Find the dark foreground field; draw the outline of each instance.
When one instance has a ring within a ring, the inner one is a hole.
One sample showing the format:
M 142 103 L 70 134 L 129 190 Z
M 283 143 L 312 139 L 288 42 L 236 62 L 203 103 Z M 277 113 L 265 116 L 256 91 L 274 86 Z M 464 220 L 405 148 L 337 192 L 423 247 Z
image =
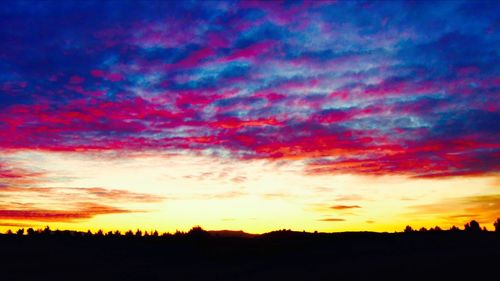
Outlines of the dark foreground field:
M 31 236 L 0 235 L 0 280 L 10 281 L 19 280 L 344 280 L 348 279 L 381 280 L 392 278 L 403 280 L 454 280 L 498 280 L 500 265 L 500 236 L 492 232 L 475 234 L 445 231 L 433 233 L 405 233 L 389 234 L 367 233 L 313 234 L 286 232 L 264 235 L 252 238 L 224 237 L 107 237 Z

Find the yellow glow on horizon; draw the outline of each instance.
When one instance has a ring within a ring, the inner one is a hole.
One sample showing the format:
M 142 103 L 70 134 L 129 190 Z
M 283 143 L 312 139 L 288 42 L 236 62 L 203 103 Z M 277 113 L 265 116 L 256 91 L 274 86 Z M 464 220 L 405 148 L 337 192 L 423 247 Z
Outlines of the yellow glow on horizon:
M 44 176 L 36 183 L 36 187 L 67 188 L 92 188 L 97 187 L 158 195 L 165 199 L 158 202 L 137 202 L 107 201 L 106 203 L 133 212 L 120 214 L 103 214 L 87 219 L 70 222 L 48 222 L 1 220 L 7 222 L 40 226 L 48 225 L 52 228 L 82 230 L 116 230 L 125 231 L 131 229 L 156 230 L 163 232 L 187 231 L 195 224 L 211 230 L 227 229 L 258 233 L 281 229 L 331 232 L 342 231 L 400 231 L 408 224 L 415 228 L 439 226 L 445 228 L 454 224 L 460 227 L 471 218 L 466 216 L 470 209 L 452 201 L 481 196 L 499 196 L 498 176 L 466 177 L 439 179 L 411 179 L 400 176 L 373 177 L 354 175 L 326 175 L 316 176 L 306 175 L 303 171 L 304 164 L 298 161 L 284 163 L 261 160 L 244 161 L 230 160 L 201 155 L 170 155 L 155 153 L 114 157 L 103 154 L 26 151 L 13 153 L 8 156 L 10 160 L 31 169 L 43 170 Z M 23 202 L 31 202 L 40 205 L 71 209 L 73 202 L 70 194 L 65 198 L 49 199 L 26 197 Z M 495 217 L 483 217 L 482 225 L 490 229 Z M 441 204 L 449 201 L 450 209 L 440 210 L 431 206 Z M 0 232 L 17 227 L 0 226 Z M 480 207 L 481 202 L 472 202 Z

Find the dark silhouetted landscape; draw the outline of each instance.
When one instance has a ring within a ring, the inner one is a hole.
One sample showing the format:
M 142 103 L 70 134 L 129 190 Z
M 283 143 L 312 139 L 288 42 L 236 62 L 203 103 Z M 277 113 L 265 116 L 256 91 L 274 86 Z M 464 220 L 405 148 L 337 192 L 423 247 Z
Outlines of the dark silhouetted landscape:
M 238 231 L 206 231 L 199 227 L 193 227 L 188 233 L 178 232 L 173 234 L 141 231 L 97 233 L 51 230 L 47 226 L 44 230 L 23 229 L 0 236 L 2 280 L 307 280 L 383 279 L 390 278 L 406 279 L 479 280 L 476 278 L 498 275 L 498 266 L 500 259 L 500 219 L 494 223 L 497 231 L 487 231 L 473 220 L 461 229 L 454 227 L 445 231 L 438 227 L 415 231 L 408 225 L 403 232 L 393 233 L 356 232 L 332 233 L 315 233 L 281 230 L 258 235 L 253 235 Z

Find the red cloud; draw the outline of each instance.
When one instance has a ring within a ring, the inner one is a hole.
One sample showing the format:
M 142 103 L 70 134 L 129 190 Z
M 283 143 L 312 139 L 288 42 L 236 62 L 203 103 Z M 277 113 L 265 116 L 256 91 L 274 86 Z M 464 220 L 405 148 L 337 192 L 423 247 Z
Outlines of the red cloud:
M 36 180 L 44 174 L 40 172 L 29 171 L 21 168 L 15 167 L 9 164 L 0 162 L 0 190 L 3 190 L 8 187 L 34 183 Z
M 277 42 L 271 41 L 263 41 L 251 45 L 245 48 L 236 50 L 231 54 L 218 60 L 221 62 L 227 62 L 239 59 L 243 59 L 252 60 L 269 52 L 271 48 L 275 46 Z
M 330 209 L 339 210 L 344 210 L 348 209 L 361 208 L 360 206 L 356 205 L 334 205 L 336 206 L 331 206 Z
M 383 7 L 371 11 L 379 27 L 360 25 L 358 15 L 352 12 L 343 23 L 333 22 L 328 14 L 354 10 L 355 4 L 326 1 L 304 1 L 285 4 L 275 1 L 244 1 L 230 4 L 206 5 L 196 2 L 178 6 L 158 4 L 169 12 L 152 18 L 138 10 L 134 18 L 105 16 L 128 7 L 114 4 L 101 11 L 107 20 L 94 22 L 91 30 L 77 28 L 70 35 L 56 27 L 53 36 L 38 36 L 28 30 L 19 30 L 14 44 L 5 44 L 2 57 L 10 74 L 0 80 L 0 149 L 34 149 L 59 151 L 112 150 L 149 150 L 207 152 L 239 159 L 248 158 L 294 160 L 306 162 L 309 174 L 334 173 L 350 173 L 374 175 L 399 174 L 416 177 L 440 177 L 458 175 L 479 175 L 499 172 L 499 77 L 493 62 L 497 57 L 493 36 L 475 29 L 465 30 L 458 23 L 463 21 L 455 17 L 447 30 L 425 29 L 425 21 L 433 21 L 435 15 L 427 14 L 399 25 L 383 16 Z M 26 175 L 16 176 L 21 172 L 0 166 L 0 185 L 4 186 L 27 179 Z M 51 18 L 55 9 L 38 9 L 35 17 L 19 17 L 19 26 L 31 26 L 35 19 Z M 32 49 L 32 45 L 49 47 Z M 399 7 L 404 14 L 408 7 Z
M 59 210 L 37 209 L 26 209 L 20 210 L 4 209 L 0 209 L 0 219 L 15 220 L 42 221 L 51 222 L 71 222 L 76 220 L 89 219 L 97 215 L 128 213 L 132 211 L 104 205 L 86 203 L 74 210 Z
M 274 118 L 265 119 L 247 120 L 243 120 L 235 118 L 228 118 L 221 120 L 211 123 L 210 122 L 210 126 L 217 128 L 231 129 L 235 129 L 243 127 L 249 127 L 270 126 L 276 126 L 282 124 Z
M 173 65 L 174 68 L 188 68 L 197 66 L 205 59 L 214 55 L 215 55 L 215 51 L 212 48 L 208 47 L 193 52 L 189 54 L 189 56 L 178 62 Z
M 54 221 L 69 222 L 75 220 L 88 219 L 98 215 L 126 213 L 137 212 L 137 211 L 112 206 L 117 203 L 153 203 L 160 202 L 166 198 L 152 194 L 136 193 L 124 190 L 97 188 L 61 188 L 39 187 L 24 187 L 6 186 L 0 188 L 0 193 L 5 193 L 6 197 L 13 198 L 11 202 L 0 205 L 0 219 L 42 221 Z M 69 208 L 49 209 L 45 207 L 47 204 L 61 206 L 74 206 Z M 35 203 L 20 203 L 14 201 L 19 197 Z M 44 198 L 41 202 L 39 198 Z

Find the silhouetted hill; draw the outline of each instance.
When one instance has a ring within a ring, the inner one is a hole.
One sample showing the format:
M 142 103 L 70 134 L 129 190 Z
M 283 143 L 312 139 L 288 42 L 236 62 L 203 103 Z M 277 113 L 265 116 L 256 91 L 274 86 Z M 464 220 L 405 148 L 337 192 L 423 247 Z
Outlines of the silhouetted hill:
M 252 238 L 257 236 L 259 235 L 247 233 L 243 231 L 223 230 L 210 230 L 212 231 L 207 231 L 209 232 L 211 236 L 218 237 L 229 237 L 248 238 Z
M 251 237 L 246 237 L 203 235 L 206 231 L 195 227 L 191 234 L 134 236 L 136 235 L 99 235 L 89 236 L 84 233 L 62 232 L 49 232 L 45 235 L 0 235 L 0 256 L 1 280 L 149 280 L 344 280 L 361 279 L 365 280 L 408 279 L 476 280 L 480 279 L 492 280 L 490 275 L 496 273 L 500 256 L 500 234 L 492 232 L 439 231 L 396 233 L 355 232 L 351 233 L 311 233 L 282 230 Z M 221 232 L 232 235 L 240 232 Z

